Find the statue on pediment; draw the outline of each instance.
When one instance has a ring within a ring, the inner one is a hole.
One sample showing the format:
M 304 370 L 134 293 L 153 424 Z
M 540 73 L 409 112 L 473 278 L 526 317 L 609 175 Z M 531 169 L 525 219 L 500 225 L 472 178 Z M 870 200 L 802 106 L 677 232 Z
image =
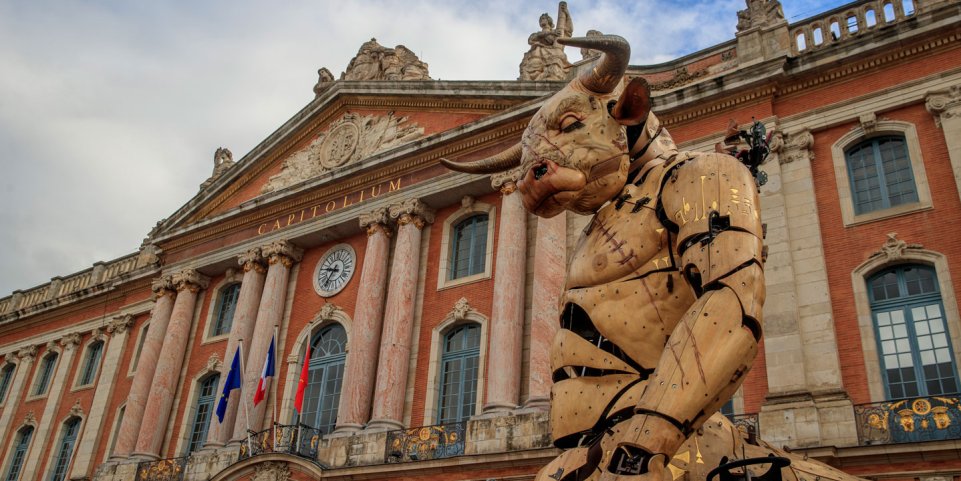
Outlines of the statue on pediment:
M 785 20 L 783 10 L 781 4 L 778 0 L 747 0 L 747 9 L 741 10 L 737 12 L 738 21 L 737 24 L 737 31 L 741 32 L 756 27 L 766 27 Z
M 232 153 L 228 148 L 220 147 L 215 151 L 214 160 L 214 168 L 211 176 L 201 184 L 200 188 L 204 189 L 213 183 L 218 178 L 226 172 L 229 168 L 235 164 L 233 160 Z
M 341 80 L 358 80 L 362 81 L 377 80 L 429 80 L 428 65 L 420 60 L 412 51 L 403 45 L 399 45 L 394 48 L 387 48 L 380 45 L 373 37 L 371 40 L 362 44 L 357 54 L 350 62 L 346 70 L 341 76 Z
M 573 26 L 566 2 L 561 1 L 558 7 L 558 22 L 556 28 L 550 14 L 544 13 L 540 16 L 539 23 L 541 30 L 530 35 L 528 41 L 530 48 L 521 62 L 519 80 L 564 80 L 571 66 L 561 45 L 556 42 L 557 38 L 569 38 L 573 31 Z
M 332 85 L 335 79 L 332 73 L 327 69 L 328 68 L 323 67 L 318 70 L 318 81 L 313 88 L 316 97 L 318 97 Z

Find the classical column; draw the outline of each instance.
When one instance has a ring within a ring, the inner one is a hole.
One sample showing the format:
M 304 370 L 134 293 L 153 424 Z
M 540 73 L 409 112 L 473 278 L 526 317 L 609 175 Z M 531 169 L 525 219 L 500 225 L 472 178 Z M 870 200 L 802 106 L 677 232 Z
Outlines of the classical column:
M 407 387 L 409 362 L 414 315 L 414 304 L 420 260 L 422 229 L 434 220 L 434 213 L 429 207 L 418 199 L 411 199 L 389 206 L 389 216 L 398 221 L 398 232 L 391 270 L 379 359 L 375 388 L 375 399 L 371 421 L 367 428 L 377 430 L 402 428 L 405 393 Z
M 173 279 L 177 294 L 166 330 L 162 346 L 160 350 L 162 354 L 156 362 L 156 366 L 146 403 L 145 412 L 133 454 L 154 459 L 159 457 L 178 386 L 199 291 L 207 287 L 209 279 L 191 268 L 175 275 Z M 143 366 L 145 359 L 141 358 L 138 367 Z M 152 324 L 148 332 L 155 330 Z
M 559 327 L 558 302 L 563 291 L 566 266 L 566 233 L 567 229 L 566 212 L 549 219 L 538 218 L 536 229 L 536 244 L 534 252 L 534 264 L 532 294 L 532 313 L 530 335 L 528 395 L 525 407 L 549 408 L 552 377 L 550 362 L 550 352 L 554 336 Z
M 343 387 L 340 401 L 336 431 L 349 432 L 360 430 L 369 419 L 380 344 L 386 293 L 390 230 L 387 226 L 388 222 L 387 207 L 382 207 L 360 216 L 360 227 L 366 229 L 368 238 L 359 284 L 351 332 L 350 349 L 347 354 Z
M 116 439 L 113 458 L 117 459 L 127 457 L 133 450 L 136 445 L 155 371 L 177 294 L 171 276 L 164 276 L 155 280 L 152 285 L 155 301 L 144 342 L 141 348 L 134 378 L 128 395 L 123 418 Z
M 961 196 L 961 85 L 954 85 L 948 89 L 931 92 L 926 97 L 926 108 L 935 118 L 936 124 L 942 129 L 948 150 L 948 154 L 954 175 L 957 188 Z
M 11 424 L 12 417 L 19 407 L 24 384 L 33 370 L 32 368 L 37 352 L 37 346 L 28 346 L 20 350 L 15 354 L 7 354 L 8 359 L 15 356 L 19 360 L 17 364 L 16 371 L 13 381 L 9 388 L 0 419 L 0 440 L 6 440 Z
M 116 377 L 124 347 L 127 341 L 129 329 L 134 320 L 132 315 L 126 314 L 114 317 L 107 326 L 106 332 L 109 336 L 102 362 L 101 372 L 99 376 L 89 414 L 85 420 L 83 432 L 76 449 L 73 465 L 69 479 L 90 479 L 99 439 L 104 439 L 103 432 L 105 413 L 114 392 Z
M 521 376 L 522 342 L 525 303 L 526 243 L 527 214 L 523 207 L 520 194 L 514 195 L 516 185 L 511 173 L 493 175 L 492 185 L 503 193 L 495 262 L 493 303 L 490 332 L 490 344 L 498 353 L 489 357 L 486 381 L 487 402 L 484 406 L 484 413 L 509 411 L 518 407 Z
M 286 240 L 279 240 L 261 248 L 261 253 L 268 261 L 269 265 L 252 335 L 244 339 L 244 349 L 248 350 L 243 382 L 245 398 L 241 402 L 249 402 L 249 428 L 255 432 L 263 429 L 264 419 L 268 402 L 263 402 L 256 406 L 253 405 L 252 398 L 258 382 L 274 331 L 274 327 L 281 324 L 285 307 L 288 284 L 292 265 L 301 260 L 303 251 Z M 231 440 L 238 441 L 245 439 L 248 420 L 242 415 L 237 415 L 235 421 Z M 278 378 L 275 374 L 270 390 L 275 391 Z M 279 359 L 280 353 L 276 353 Z
M 266 269 L 260 248 L 254 248 L 239 256 L 238 263 L 242 266 L 244 273 L 231 326 L 231 330 L 223 359 L 224 371 L 221 376 L 217 392 L 218 401 L 236 351 L 239 339 L 247 340 L 251 339 L 264 287 Z M 227 399 L 229 400 L 222 424 L 217 418 L 212 418 L 208 429 L 207 446 L 223 446 L 230 440 L 240 404 L 240 394 L 235 392 Z
M 38 427 L 31 442 L 33 446 L 40 447 L 30 450 L 21 473 L 21 480 L 35 479 L 40 463 L 40 457 L 47 452 L 44 448 L 51 431 L 57 430 L 59 406 L 64 392 L 68 387 L 67 377 L 71 369 L 81 337 L 79 333 L 71 333 L 60 339 L 61 354 L 58 360 L 54 376 L 48 388 L 47 397 Z M 51 341 L 48 345 L 48 351 L 54 346 L 55 342 Z

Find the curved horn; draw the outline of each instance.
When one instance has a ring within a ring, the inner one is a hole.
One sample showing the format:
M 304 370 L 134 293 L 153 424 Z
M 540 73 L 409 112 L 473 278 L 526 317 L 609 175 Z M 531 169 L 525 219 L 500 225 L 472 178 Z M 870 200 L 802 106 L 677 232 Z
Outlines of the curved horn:
M 587 72 L 583 73 L 579 78 L 584 87 L 593 92 L 603 94 L 612 92 L 623 76 L 628 64 L 630 56 L 630 46 L 624 38 L 616 35 L 602 35 L 600 36 L 569 38 L 558 38 L 557 42 L 563 45 L 592 49 L 602 51 L 604 56 Z
M 440 158 L 440 163 L 449 169 L 460 172 L 476 174 L 486 174 L 504 171 L 520 165 L 521 159 L 521 145 L 518 141 L 518 143 L 503 151 L 493 156 L 487 158 L 474 161 L 461 163 L 452 161 L 445 158 Z

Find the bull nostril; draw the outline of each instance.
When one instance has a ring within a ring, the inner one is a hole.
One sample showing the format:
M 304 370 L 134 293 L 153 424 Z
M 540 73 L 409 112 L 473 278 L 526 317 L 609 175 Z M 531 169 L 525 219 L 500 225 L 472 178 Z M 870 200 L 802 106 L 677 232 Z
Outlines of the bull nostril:
M 544 176 L 547 172 L 548 170 L 546 165 L 540 165 L 534 169 L 534 177 L 537 181 L 538 180 Z

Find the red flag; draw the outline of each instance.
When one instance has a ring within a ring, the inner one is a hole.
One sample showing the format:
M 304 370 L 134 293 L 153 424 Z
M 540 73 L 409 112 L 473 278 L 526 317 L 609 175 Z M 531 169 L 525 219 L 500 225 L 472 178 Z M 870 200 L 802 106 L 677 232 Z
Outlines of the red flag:
M 308 381 L 310 353 L 310 346 L 308 342 L 301 374 L 299 380 L 294 403 L 296 410 L 300 413 L 302 413 L 303 401 L 305 391 Z

